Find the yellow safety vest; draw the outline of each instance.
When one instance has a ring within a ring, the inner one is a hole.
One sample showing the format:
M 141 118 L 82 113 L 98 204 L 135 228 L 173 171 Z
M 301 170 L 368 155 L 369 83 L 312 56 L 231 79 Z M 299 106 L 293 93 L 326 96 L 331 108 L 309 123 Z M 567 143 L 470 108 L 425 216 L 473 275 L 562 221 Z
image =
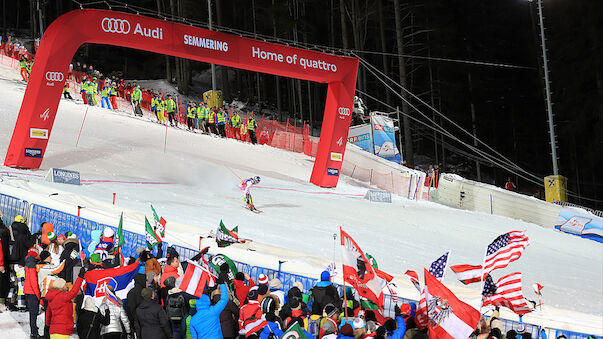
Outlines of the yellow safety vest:
M 208 119 L 210 124 L 213 124 L 215 121 L 216 113 L 213 111 L 212 110 L 209 114 L 209 119 Z
M 240 116 L 237 114 L 235 114 L 231 119 L 231 124 L 234 128 L 238 128 L 240 124 Z
M 189 106 L 188 109 L 187 117 L 190 118 L 195 118 L 196 116 L 196 108 L 192 106 Z
M 225 115 L 225 113 L 221 111 L 220 110 L 217 114 L 217 124 L 221 124 L 221 125 L 225 124 L 226 120 Z
M 168 113 L 171 113 L 175 111 L 175 101 L 174 103 L 173 99 L 166 99 L 168 100 L 164 101 L 165 108 Z
M 250 117 L 247 122 L 247 129 L 250 130 L 255 130 L 256 127 L 256 123 L 254 119 Z

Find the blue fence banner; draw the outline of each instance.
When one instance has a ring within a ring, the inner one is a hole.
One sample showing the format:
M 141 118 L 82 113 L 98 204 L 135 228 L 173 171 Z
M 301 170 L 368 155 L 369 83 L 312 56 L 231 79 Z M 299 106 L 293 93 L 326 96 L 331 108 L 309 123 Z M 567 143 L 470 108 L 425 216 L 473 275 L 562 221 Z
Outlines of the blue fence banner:
M 401 156 L 397 147 L 394 129 L 394 124 L 393 120 L 386 116 L 376 114 L 371 116 L 372 132 L 374 147 L 374 154 L 387 160 L 401 164 Z
M 60 183 L 76 185 L 80 185 L 80 173 L 76 171 L 61 169 L 55 168 L 51 168 L 47 176 L 47 180 L 57 183 Z
M 27 202 L 23 200 L 11 196 L 0 194 L 0 209 L 4 214 L 3 220 L 6 226 L 10 226 L 14 220 L 17 215 L 26 216 L 26 210 Z
M 31 206 L 30 225 L 32 233 L 39 231 L 43 222 L 49 222 L 54 225 L 56 234 L 70 231 L 76 234 L 83 247 L 87 248 L 91 241 L 91 232 L 109 227 L 116 231 L 118 227 L 106 225 L 70 214 L 34 204 L 30 206 L 26 201 L 6 195 L 0 193 L 0 209 L 4 214 L 6 224 L 10 224 L 16 215 L 26 215 L 27 209 Z M 265 274 L 270 279 L 277 278 L 281 281 L 283 290 L 288 291 L 296 281 L 303 285 L 303 292 L 307 293 L 318 281 L 318 277 L 314 278 L 262 267 L 254 266 L 241 262 L 233 261 L 240 272 L 248 273 L 256 282 L 259 274 Z M 512 329 L 520 333 L 530 333 L 534 339 L 539 337 L 542 327 L 532 324 L 506 319 L 501 319 L 505 333 Z M 137 246 L 146 246 L 146 240 L 144 235 L 124 230 L 125 244 L 122 248 L 124 256 L 134 256 Z M 547 332 L 555 338 L 563 334 L 569 339 L 587 339 L 589 334 L 575 332 L 557 329 L 551 329 Z M 177 245 L 172 245 L 179 254 L 182 260 L 189 259 L 198 254 L 199 250 Z M 395 317 L 394 308 L 395 304 L 391 295 L 385 293 L 384 300 L 384 317 Z M 414 302 L 418 305 L 418 301 L 401 297 L 398 297 L 398 304 Z M 335 284 L 341 295 L 343 292 L 343 286 Z M 600 335 L 594 337 L 598 339 L 603 339 Z

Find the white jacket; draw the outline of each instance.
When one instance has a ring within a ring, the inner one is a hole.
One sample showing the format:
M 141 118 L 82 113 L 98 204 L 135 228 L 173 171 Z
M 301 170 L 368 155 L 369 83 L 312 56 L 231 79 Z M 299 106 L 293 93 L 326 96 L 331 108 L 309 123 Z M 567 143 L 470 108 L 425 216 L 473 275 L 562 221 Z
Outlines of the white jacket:
M 108 309 L 110 313 L 110 321 L 108 325 L 101 325 L 101 336 L 105 334 L 112 333 L 122 333 L 122 323 L 123 325 L 123 329 L 125 329 L 126 333 L 133 333 L 126 313 L 122 306 L 118 306 L 108 300 L 104 300 L 101 305 L 101 309 Z M 107 307 L 103 307 L 104 304 Z

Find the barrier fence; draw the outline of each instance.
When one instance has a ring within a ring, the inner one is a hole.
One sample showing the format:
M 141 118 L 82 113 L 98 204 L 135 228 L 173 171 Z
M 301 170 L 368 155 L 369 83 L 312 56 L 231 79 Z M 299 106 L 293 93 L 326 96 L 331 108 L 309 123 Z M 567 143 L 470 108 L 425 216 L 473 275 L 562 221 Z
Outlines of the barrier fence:
M 61 233 L 70 231 L 76 234 L 80 240 L 84 248 L 88 247 L 91 242 L 91 232 L 109 227 L 116 231 L 116 227 L 104 224 L 35 204 L 30 204 L 26 201 L 4 194 L 0 194 L 0 208 L 5 216 L 4 220 L 7 225 L 17 215 L 26 215 L 30 209 L 30 225 L 32 233 L 39 231 L 43 222 L 51 222 L 55 227 L 55 233 Z M 291 288 L 295 282 L 301 282 L 305 294 L 317 283 L 318 279 L 268 268 L 249 265 L 242 262 L 234 261 L 238 271 L 247 273 L 256 280 L 261 273 L 272 279 L 276 277 L 281 280 L 283 291 Z M 512 329 L 520 333 L 530 333 L 533 338 L 538 338 L 540 333 L 543 328 L 537 325 L 506 319 L 501 319 L 505 333 Z M 134 256 L 137 246 L 146 246 L 146 240 L 144 235 L 129 231 L 122 230 L 126 241 L 122 249 L 124 256 Z M 555 338 L 563 334 L 569 339 L 587 339 L 589 334 L 581 333 L 558 329 L 546 328 L 545 330 L 550 338 Z M 182 259 L 189 259 L 197 254 L 199 250 L 179 245 L 172 245 L 178 252 Z M 393 318 L 395 304 L 391 295 L 386 294 L 384 298 L 384 316 Z M 398 297 L 398 304 L 406 302 L 419 303 L 415 300 Z M 342 285 L 336 285 L 339 291 L 343 293 Z M 603 339 L 599 335 L 594 338 Z

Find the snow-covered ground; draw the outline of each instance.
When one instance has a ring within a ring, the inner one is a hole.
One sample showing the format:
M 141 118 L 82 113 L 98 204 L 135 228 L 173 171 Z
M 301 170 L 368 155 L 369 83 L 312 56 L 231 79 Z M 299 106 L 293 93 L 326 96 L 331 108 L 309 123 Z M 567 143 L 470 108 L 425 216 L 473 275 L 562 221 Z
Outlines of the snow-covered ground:
M 513 219 L 454 209 L 428 202 L 410 201 L 396 196 L 392 204 L 370 203 L 362 198 L 367 189 L 350 178 L 342 177 L 337 189 L 323 189 L 308 183 L 314 160 L 302 154 L 215 138 L 172 128 L 167 129 L 167 149 L 164 153 L 165 127 L 121 112 L 110 112 L 99 107 L 90 108 L 77 149 L 75 145 L 86 107 L 62 99 L 41 170 L 29 171 L 0 167 L 0 172 L 10 172 L 13 178 L 3 177 L 0 192 L 17 196 L 54 208 L 74 213 L 77 205 L 85 205 L 81 216 L 116 225 L 120 211 L 125 211 L 125 229 L 142 232 L 145 212 L 149 216 L 149 202 L 168 220 L 168 241 L 196 248 L 200 237 L 215 229 L 222 218 L 228 226 L 238 225 L 241 237 L 253 239 L 252 243 L 218 250 L 234 258 L 254 265 L 277 268 L 279 259 L 284 259 L 283 270 L 317 277 L 332 259 L 334 250 L 333 235 L 342 226 L 364 250 L 376 258 L 381 269 L 395 276 L 399 295 L 418 300 L 418 292 L 401 274 L 408 269 L 419 272 L 447 250 L 452 250 L 451 264 L 481 264 L 486 247 L 497 235 L 513 230 L 526 230 L 532 242 L 520 260 L 493 274 L 495 280 L 504 274 L 517 271 L 523 273 L 525 296 L 536 299 L 530 287 L 535 281 L 543 285 L 543 310 L 524 316 L 524 321 L 552 327 L 603 334 L 603 246 L 598 243 Z M 4 159 L 23 97 L 24 87 L 16 71 L 0 66 L 0 93 L 4 100 L 0 108 L 0 159 Z M 253 192 L 254 203 L 265 213 L 254 214 L 244 209 L 237 186 L 239 179 L 259 174 L 263 181 Z M 78 170 L 86 181 L 81 187 L 44 182 L 42 178 L 50 167 Z M 479 306 L 479 284 L 463 286 L 449 270 L 443 280 L 458 296 L 475 306 Z M 116 206 L 110 205 L 114 191 L 117 195 Z M 518 319 L 514 314 L 502 313 L 507 319 Z M 213 241 L 204 239 L 204 244 L 211 245 Z M 49 193 L 60 193 L 49 198 Z

